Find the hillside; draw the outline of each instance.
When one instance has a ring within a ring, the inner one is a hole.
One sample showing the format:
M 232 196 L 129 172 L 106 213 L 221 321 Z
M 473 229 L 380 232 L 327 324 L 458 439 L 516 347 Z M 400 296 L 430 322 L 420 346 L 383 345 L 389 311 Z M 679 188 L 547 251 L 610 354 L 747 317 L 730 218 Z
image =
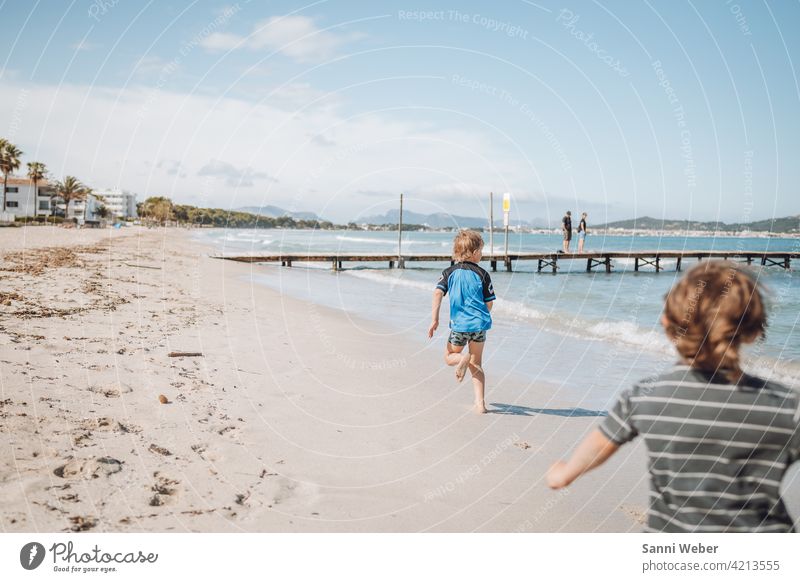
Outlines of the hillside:
M 787 233 L 795 233 L 800 232 L 800 215 L 743 223 L 727 223 L 716 221 L 697 221 L 666 219 L 659 219 L 646 216 L 633 219 L 612 222 L 600 225 L 593 225 L 597 229 L 652 230 L 673 231 L 705 231 L 709 232 L 722 231 L 740 231 Z
M 275 218 L 286 216 L 299 220 L 323 221 L 318 215 L 312 212 L 292 212 L 276 206 L 268 205 L 262 206 L 250 206 L 242 207 L 235 209 L 238 211 L 266 217 Z

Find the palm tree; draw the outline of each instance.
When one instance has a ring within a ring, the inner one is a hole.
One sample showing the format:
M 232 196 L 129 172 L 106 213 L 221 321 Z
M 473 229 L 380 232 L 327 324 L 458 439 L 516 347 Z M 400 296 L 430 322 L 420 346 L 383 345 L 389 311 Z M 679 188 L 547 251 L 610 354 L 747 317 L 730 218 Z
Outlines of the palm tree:
M 0 170 L 4 174 L 3 193 L 3 200 L 2 211 L 6 210 L 7 186 L 8 175 L 18 169 L 20 165 L 20 158 L 23 153 L 15 145 L 4 139 L 0 138 Z
M 28 177 L 33 182 L 34 188 L 34 204 L 36 205 L 35 214 L 38 212 L 38 182 L 46 177 L 47 168 L 44 163 L 38 162 L 27 162 L 28 172 Z
M 64 200 L 65 206 L 65 221 L 67 220 L 70 201 L 75 201 L 84 200 L 90 190 L 76 178 L 73 176 L 66 176 L 63 182 L 58 182 L 55 189 L 58 196 Z

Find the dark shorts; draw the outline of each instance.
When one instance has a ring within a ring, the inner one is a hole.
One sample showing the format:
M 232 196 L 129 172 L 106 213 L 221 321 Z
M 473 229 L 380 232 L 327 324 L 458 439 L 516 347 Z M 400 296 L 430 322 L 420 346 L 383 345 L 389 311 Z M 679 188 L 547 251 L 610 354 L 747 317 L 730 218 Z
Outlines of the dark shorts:
M 449 343 L 455 346 L 465 346 L 469 341 L 480 343 L 486 342 L 487 331 L 469 332 L 459 332 L 451 330 L 448 340 Z
M 572 233 L 572 231 L 570 230 L 568 231 L 564 231 L 563 236 L 564 240 L 567 241 L 571 241 Z

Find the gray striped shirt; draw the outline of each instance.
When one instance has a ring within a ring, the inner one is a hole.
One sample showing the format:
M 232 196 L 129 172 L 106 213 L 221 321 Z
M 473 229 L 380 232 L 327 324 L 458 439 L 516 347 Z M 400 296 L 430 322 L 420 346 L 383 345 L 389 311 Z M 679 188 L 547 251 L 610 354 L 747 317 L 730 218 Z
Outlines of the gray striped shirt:
M 662 375 L 643 380 L 624 392 L 599 428 L 612 441 L 620 445 L 640 435 L 645 439 L 651 483 L 647 530 L 671 532 L 785 532 L 794 531 L 792 521 L 779 495 L 780 482 L 789 465 L 800 459 L 800 413 L 798 393 L 779 384 L 746 375 L 736 384 L 732 384 L 720 374 L 714 375 L 679 364 Z

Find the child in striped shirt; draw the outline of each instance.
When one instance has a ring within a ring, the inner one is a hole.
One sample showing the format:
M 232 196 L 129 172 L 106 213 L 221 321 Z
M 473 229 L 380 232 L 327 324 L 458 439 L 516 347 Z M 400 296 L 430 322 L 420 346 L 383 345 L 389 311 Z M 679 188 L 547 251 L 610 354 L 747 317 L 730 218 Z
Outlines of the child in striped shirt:
M 558 461 L 547 471 L 547 484 L 554 489 L 565 487 L 584 473 L 606 461 L 620 446 L 638 436 L 645 438 L 651 487 L 646 529 L 650 531 L 677 532 L 794 532 L 794 525 L 780 497 L 779 486 L 789 466 L 800 458 L 800 413 L 798 393 L 779 384 L 744 373 L 740 367 L 739 346 L 755 341 L 766 332 L 766 311 L 758 283 L 750 272 L 728 261 L 703 261 L 691 269 L 668 293 L 661 322 L 680 356 L 679 364 L 624 391 L 606 418 L 578 447 L 567 462 Z

